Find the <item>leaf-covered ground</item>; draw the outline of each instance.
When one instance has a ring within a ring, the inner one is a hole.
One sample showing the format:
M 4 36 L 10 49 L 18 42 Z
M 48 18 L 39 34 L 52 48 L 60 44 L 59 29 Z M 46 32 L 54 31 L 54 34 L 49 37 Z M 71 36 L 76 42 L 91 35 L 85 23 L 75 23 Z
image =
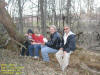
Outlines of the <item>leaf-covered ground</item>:
M 2 49 L 0 49 L 0 75 L 100 75 L 100 53 L 95 53 L 90 51 L 84 50 L 80 50 L 79 48 L 71 55 L 70 62 L 70 63 L 68 67 L 65 71 L 66 72 L 62 72 L 56 59 L 54 55 L 52 54 L 50 54 L 51 62 L 49 63 L 44 63 L 40 57 L 40 60 L 35 60 L 31 57 L 19 56 L 17 52 L 16 51 L 14 52 L 10 50 Z

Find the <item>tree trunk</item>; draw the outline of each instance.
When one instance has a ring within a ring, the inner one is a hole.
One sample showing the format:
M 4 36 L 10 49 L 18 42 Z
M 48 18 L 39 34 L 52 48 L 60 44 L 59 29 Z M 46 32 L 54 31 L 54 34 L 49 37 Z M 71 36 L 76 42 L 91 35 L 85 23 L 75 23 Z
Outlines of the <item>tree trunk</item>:
M 52 15 L 53 13 L 52 17 L 53 25 L 56 25 L 56 16 L 55 5 L 55 0 L 52 0 Z
M 66 22 L 69 26 L 70 24 L 71 20 L 70 22 L 71 18 L 70 20 L 71 16 L 70 12 L 71 4 L 71 0 L 67 0 L 67 10 L 66 8 L 67 12 Z
M 40 6 L 40 0 L 38 0 L 38 5 L 37 16 L 37 26 L 40 30 L 39 19 L 39 17 L 40 13 L 39 15 L 40 9 L 39 10 Z
M 19 23 L 18 28 L 20 33 L 23 34 L 23 22 L 22 13 L 21 0 L 18 0 L 19 12 Z
M 41 16 L 41 20 L 42 32 L 45 36 L 46 34 L 46 13 L 47 15 L 46 10 L 46 5 L 47 1 L 46 3 L 47 0 L 40 0 L 40 8 Z M 45 31 L 44 32 L 44 30 L 45 30 Z
M 5 2 L 0 0 L 0 23 L 3 24 L 7 31 L 10 37 L 19 42 L 25 41 L 23 39 L 23 35 L 20 35 L 20 34 L 16 32 L 16 27 L 13 21 L 8 13 L 5 8 L 6 3 Z

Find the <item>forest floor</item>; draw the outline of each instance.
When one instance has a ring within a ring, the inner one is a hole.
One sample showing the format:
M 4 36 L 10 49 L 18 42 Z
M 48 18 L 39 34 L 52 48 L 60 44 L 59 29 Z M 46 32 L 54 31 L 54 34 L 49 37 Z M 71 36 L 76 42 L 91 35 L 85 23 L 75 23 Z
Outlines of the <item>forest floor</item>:
M 58 63 L 56 59 L 54 54 L 50 54 L 51 62 L 49 63 L 44 63 L 40 57 L 40 60 L 35 60 L 31 57 L 19 56 L 19 54 L 15 51 L 13 51 L 5 49 L 0 49 L 0 75 L 100 75 L 100 53 L 97 53 L 89 51 L 79 48 L 77 48 L 77 50 L 71 55 L 70 62 L 68 68 L 64 71 L 66 72 L 62 72 Z

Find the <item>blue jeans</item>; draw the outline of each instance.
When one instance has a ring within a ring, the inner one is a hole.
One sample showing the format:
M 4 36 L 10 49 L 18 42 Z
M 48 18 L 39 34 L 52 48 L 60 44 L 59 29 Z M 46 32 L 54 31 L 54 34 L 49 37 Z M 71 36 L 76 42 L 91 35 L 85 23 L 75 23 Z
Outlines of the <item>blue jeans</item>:
M 21 53 L 22 56 L 26 55 L 29 56 L 28 46 L 31 44 L 27 41 L 26 40 L 24 44 L 23 45 L 27 48 L 26 50 L 23 46 L 22 48 Z
M 43 61 L 48 62 L 50 61 L 49 58 L 48 54 L 51 53 L 56 53 L 58 50 L 45 46 L 44 45 L 41 49 L 41 53 L 42 55 Z
M 34 45 L 30 45 L 28 48 L 30 56 L 39 56 L 39 50 L 41 49 L 41 45 L 40 44 L 36 44 Z
M 26 52 L 26 56 L 29 56 L 29 52 L 30 51 L 26 50 L 25 49 L 23 46 L 21 53 L 22 57 L 23 56 L 25 55 L 25 51 Z

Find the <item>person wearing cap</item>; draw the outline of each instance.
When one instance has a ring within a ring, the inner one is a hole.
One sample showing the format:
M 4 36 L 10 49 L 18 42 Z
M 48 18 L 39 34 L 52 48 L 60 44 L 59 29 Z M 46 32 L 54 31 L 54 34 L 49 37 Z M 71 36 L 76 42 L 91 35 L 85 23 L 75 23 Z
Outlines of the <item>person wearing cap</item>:
M 33 38 L 35 37 L 33 36 L 34 34 L 32 30 L 30 29 L 29 28 L 26 35 L 25 33 L 26 41 L 25 40 L 24 45 L 28 50 L 28 46 L 31 44 L 31 40 L 35 40 Z M 27 50 L 23 47 L 22 46 L 21 55 L 21 56 L 25 56 L 23 55 L 29 56 L 29 51 Z

